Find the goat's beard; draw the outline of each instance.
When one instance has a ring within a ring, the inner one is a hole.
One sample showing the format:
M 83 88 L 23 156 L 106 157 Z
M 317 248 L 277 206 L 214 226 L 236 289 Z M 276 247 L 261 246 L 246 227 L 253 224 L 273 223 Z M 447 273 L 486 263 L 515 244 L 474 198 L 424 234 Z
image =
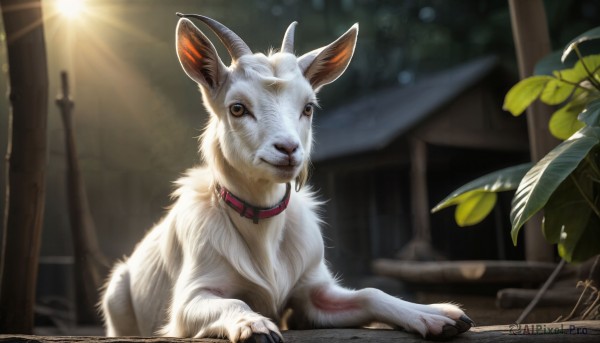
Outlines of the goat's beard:
M 308 180 L 310 172 L 310 164 L 311 166 L 310 160 L 306 160 L 308 161 L 305 161 L 299 174 L 296 176 L 295 181 L 295 189 L 298 193 L 304 185 L 305 185 Z

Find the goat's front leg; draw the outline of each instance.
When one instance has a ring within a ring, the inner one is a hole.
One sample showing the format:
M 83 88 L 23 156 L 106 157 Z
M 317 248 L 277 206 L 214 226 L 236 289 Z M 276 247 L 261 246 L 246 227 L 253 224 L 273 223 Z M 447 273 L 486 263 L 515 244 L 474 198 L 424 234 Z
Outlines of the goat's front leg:
M 276 325 L 267 318 L 252 311 L 248 305 L 241 300 L 212 297 L 208 294 L 201 294 L 187 304 L 180 308 L 173 308 L 170 322 L 161 332 L 164 336 L 175 337 L 183 337 L 206 338 L 226 337 L 233 343 L 239 342 L 276 343 L 284 341 Z
M 329 273 L 323 265 L 318 273 L 313 273 L 300 289 L 296 293 L 292 302 L 293 310 L 299 310 L 301 317 L 292 317 L 293 320 L 300 320 L 301 326 L 324 327 L 356 327 L 368 325 L 374 322 L 380 322 L 412 332 L 416 332 L 427 338 L 447 338 L 469 330 L 474 323 L 464 313 L 458 306 L 451 304 L 443 304 L 421 305 L 405 301 L 389 295 L 377 289 L 369 288 L 355 291 L 342 288 L 328 275 L 323 272 Z
M 223 290 L 216 287 L 202 285 L 202 281 L 183 277 L 179 279 L 175 287 L 168 324 L 159 332 L 164 336 L 177 337 L 211 338 L 226 337 L 232 342 L 265 343 L 278 343 L 283 342 L 283 338 L 275 324 L 267 318 L 255 312 L 244 301 L 224 297 Z

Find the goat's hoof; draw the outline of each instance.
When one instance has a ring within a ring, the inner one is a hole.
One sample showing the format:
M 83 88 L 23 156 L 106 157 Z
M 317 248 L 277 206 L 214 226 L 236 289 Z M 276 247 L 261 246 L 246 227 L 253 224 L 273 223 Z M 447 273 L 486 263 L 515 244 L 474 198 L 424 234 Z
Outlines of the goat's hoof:
M 270 330 L 269 334 L 258 333 L 254 333 L 247 339 L 242 342 L 244 343 L 283 343 L 283 341 L 281 337 L 276 333 Z
M 475 326 L 475 322 L 466 315 L 462 315 L 456 322 L 455 327 L 457 327 L 458 331 L 458 333 L 462 333 L 468 331 L 470 328 Z
M 440 334 L 436 335 L 428 335 L 425 339 L 436 341 L 443 341 L 448 340 L 459 334 L 463 333 L 467 331 L 476 324 L 466 315 L 462 315 L 456 322 L 455 325 L 444 325 Z

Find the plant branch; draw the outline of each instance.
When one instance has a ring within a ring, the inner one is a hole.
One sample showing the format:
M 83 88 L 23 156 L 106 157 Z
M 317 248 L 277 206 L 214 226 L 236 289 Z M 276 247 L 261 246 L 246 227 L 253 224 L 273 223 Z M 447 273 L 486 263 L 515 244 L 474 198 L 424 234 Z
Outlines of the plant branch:
M 566 262 L 563 258 L 560 262 L 556 267 L 552 273 L 541 287 L 536 295 L 524 310 L 516 321 L 515 324 L 519 324 L 523 322 L 529 314 L 535 307 L 541 298 L 552 284 L 564 266 Z
M 571 81 L 566 80 L 561 77 L 559 73 L 559 76 L 555 78 L 562 82 L 572 86 L 576 88 L 579 88 L 585 91 L 589 92 L 591 89 L 583 86 L 579 83 Z
M 596 291 L 596 297 L 593 303 L 592 303 L 581 317 L 582 320 L 585 320 L 591 313 L 596 307 L 600 300 L 600 292 Z
M 587 154 L 585 158 L 588 163 L 593 171 L 596 177 L 596 178 L 600 178 L 600 170 L 590 155 L 592 154 Z
M 600 218 L 600 210 L 595 206 L 593 201 L 587 195 L 577 180 L 573 175 L 574 174 L 570 174 L 570 176 L 576 187 L 584 199 L 588 204 L 595 214 Z
M 563 321 L 567 321 L 574 317 L 579 309 L 580 305 L 583 305 L 584 301 L 583 300 L 585 294 L 590 285 L 590 280 L 585 280 L 587 281 L 579 281 L 576 286 L 577 288 L 582 285 L 584 288 L 577 302 L 572 310 L 568 316 L 564 318 L 560 317 L 555 322 L 559 320 Z
M 574 44 L 574 49 L 578 57 L 582 64 L 582 65 L 588 74 L 590 83 L 592 83 L 596 89 L 600 90 L 600 85 L 596 79 L 595 80 L 594 74 L 590 71 L 585 62 L 578 48 L 577 44 Z
M 593 278 L 594 273 L 597 267 L 600 260 L 600 255 L 597 255 L 595 260 L 592 266 L 588 275 L 588 279 L 592 280 Z
M 588 317 L 595 308 L 597 308 L 598 304 L 600 301 L 600 293 L 596 287 L 591 286 L 595 292 L 595 299 L 585 312 L 583 314 L 580 319 L 584 319 Z M 600 259 L 600 255 L 598 255 L 595 259 L 593 264 L 588 275 L 588 280 L 593 283 L 593 281 L 592 281 L 595 270 L 597 267 Z

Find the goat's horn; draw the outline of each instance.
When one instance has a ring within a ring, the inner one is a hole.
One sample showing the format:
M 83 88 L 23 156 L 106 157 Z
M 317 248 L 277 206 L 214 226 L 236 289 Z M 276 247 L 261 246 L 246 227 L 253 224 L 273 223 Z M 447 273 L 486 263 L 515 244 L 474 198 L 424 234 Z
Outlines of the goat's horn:
M 285 33 L 281 48 L 281 52 L 294 53 L 294 40 L 295 28 L 297 24 L 296 20 L 290 24 Z
M 215 20 L 208 17 L 196 14 L 184 14 L 177 12 L 177 16 L 185 18 L 195 18 L 200 20 L 208 26 L 217 36 L 227 49 L 233 60 L 237 60 L 244 55 L 253 54 L 248 46 L 240 37 L 227 27 Z

